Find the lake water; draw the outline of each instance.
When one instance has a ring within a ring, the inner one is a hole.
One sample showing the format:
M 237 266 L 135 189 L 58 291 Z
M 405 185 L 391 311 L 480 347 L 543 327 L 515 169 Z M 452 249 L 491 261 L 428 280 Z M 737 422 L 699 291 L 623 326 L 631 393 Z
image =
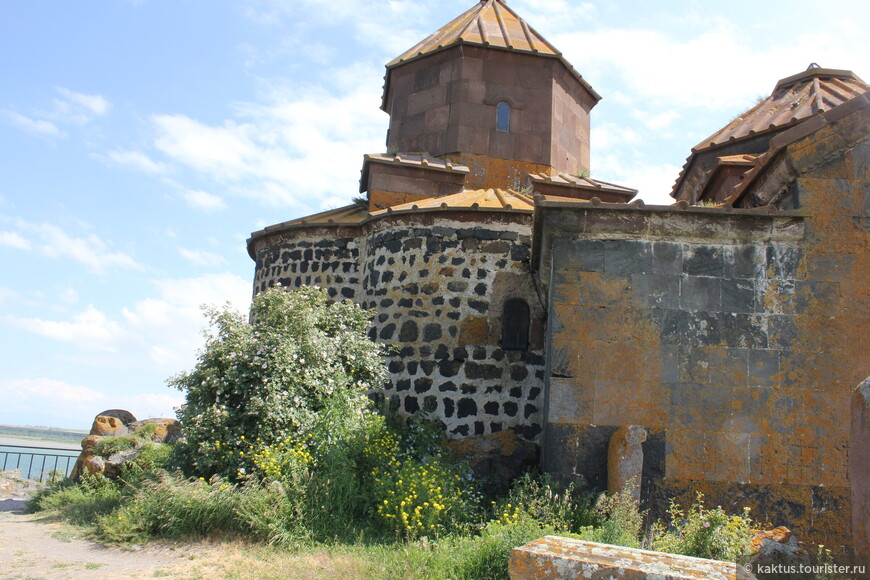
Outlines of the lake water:
M 49 473 L 55 470 L 69 475 L 81 450 L 80 446 L 49 441 L 4 438 L 0 440 L 0 471 L 19 469 L 26 478 L 39 480 L 47 477 Z

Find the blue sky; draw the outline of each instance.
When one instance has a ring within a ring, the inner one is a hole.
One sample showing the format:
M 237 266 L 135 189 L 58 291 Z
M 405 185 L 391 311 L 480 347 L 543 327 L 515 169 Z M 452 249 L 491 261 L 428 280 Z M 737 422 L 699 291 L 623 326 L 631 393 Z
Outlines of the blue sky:
M 379 108 L 384 64 L 472 5 L 474 0 L 415 1 L 411 0 L 85 0 L 80 2 L 0 0 L 0 359 L 0 423 L 87 428 L 97 411 L 122 407 L 141 417 L 171 415 L 182 394 L 165 386 L 165 378 L 193 366 L 204 322 L 198 305 L 231 302 L 243 311 L 249 304 L 253 266 L 243 243 L 250 233 L 270 224 L 348 203 L 356 194 L 363 153 L 383 151 L 387 117 Z M 604 99 L 593 111 L 592 177 L 639 189 L 646 202 L 663 202 L 691 147 L 770 92 L 778 79 L 804 70 L 811 61 L 870 78 L 869 6 L 863 1 L 836 2 L 831 11 L 816 2 L 679 2 L 510 0 L 508 4 L 562 51 Z

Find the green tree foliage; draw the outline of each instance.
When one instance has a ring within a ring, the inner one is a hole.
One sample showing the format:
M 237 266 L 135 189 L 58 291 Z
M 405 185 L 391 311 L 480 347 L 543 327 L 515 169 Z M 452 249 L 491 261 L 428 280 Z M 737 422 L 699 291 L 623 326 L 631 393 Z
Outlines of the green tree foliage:
M 228 307 L 220 309 L 206 308 L 210 326 L 195 369 L 170 378 L 169 384 L 185 393 L 186 401 L 176 413 L 183 426 L 183 438 L 178 448 L 182 464 L 189 473 L 208 478 L 216 474 L 232 480 L 242 480 L 255 466 L 248 451 L 252 442 L 259 441 L 259 445 L 276 445 L 287 438 L 324 445 L 342 438 L 355 422 L 364 421 L 368 405 L 367 392 L 381 385 L 385 378 L 381 347 L 368 339 L 366 333 L 370 313 L 349 302 L 330 303 L 324 291 L 313 287 L 291 292 L 276 287 L 256 296 L 251 306 L 250 321 Z

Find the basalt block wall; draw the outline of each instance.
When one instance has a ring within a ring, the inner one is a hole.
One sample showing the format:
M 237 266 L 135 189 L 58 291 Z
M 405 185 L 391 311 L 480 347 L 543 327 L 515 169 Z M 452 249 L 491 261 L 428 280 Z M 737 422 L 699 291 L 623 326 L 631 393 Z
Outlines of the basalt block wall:
M 565 479 L 578 477 L 602 489 L 606 484 L 606 454 L 610 435 L 621 425 L 637 424 L 650 430 L 644 446 L 643 495 L 655 515 L 661 514 L 670 496 L 690 501 L 697 490 L 705 493 L 707 505 L 721 505 L 734 512 L 749 505 L 756 520 L 791 526 L 805 542 L 852 547 L 852 512 L 863 514 L 870 467 L 852 460 L 856 419 L 849 417 L 854 388 L 867 376 L 868 276 L 868 200 L 865 145 L 814 165 L 814 176 L 798 178 L 794 186 L 803 203 L 800 211 L 765 215 L 742 210 L 724 211 L 590 207 L 538 207 L 536 234 L 541 233 L 542 277 L 548 280 L 550 330 L 548 340 L 547 405 L 543 441 L 544 469 Z
M 536 440 L 541 430 L 544 367 L 543 344 L 543 306 L 529 270 L 531 218 L 529 214 L 441 212 L 435 215 L 421 213 L 383 217 L 357 227 L 297 228 L 275 233 L 255 242 L 253 247 L 256 258 L 255 293 L 279 283 L 290 288 L 306 285 L 320 285 L 335 299 L 347 298 L 375 311 L 369 336 L 394 348 L 387 361 L 390 379 L 381 393 L 388 405 L 407 416 L 422 410 L 443 420 L 451 437 L 489 434 L 510 428 L 526 439 Z M 505 300 L 522 297 L 531 309 L 530 347 L 522 352 L 501 349 L 501 319 Z

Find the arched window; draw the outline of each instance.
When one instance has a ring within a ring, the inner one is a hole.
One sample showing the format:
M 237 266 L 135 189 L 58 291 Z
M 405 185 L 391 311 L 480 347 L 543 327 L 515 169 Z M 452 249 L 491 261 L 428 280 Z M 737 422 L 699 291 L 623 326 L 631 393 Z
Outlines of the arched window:
M 527 350 L 529 342 L 530 310 L 528 304 L 522 299 L 516 297 L 505 302 L 503 311 L 502 326 L 502 348 L 505 350 Z
M 510 132 L 510 116 L 511 108 L 509 104 L 503 101 L 497 104 L 497 131 L 504 132 Z

